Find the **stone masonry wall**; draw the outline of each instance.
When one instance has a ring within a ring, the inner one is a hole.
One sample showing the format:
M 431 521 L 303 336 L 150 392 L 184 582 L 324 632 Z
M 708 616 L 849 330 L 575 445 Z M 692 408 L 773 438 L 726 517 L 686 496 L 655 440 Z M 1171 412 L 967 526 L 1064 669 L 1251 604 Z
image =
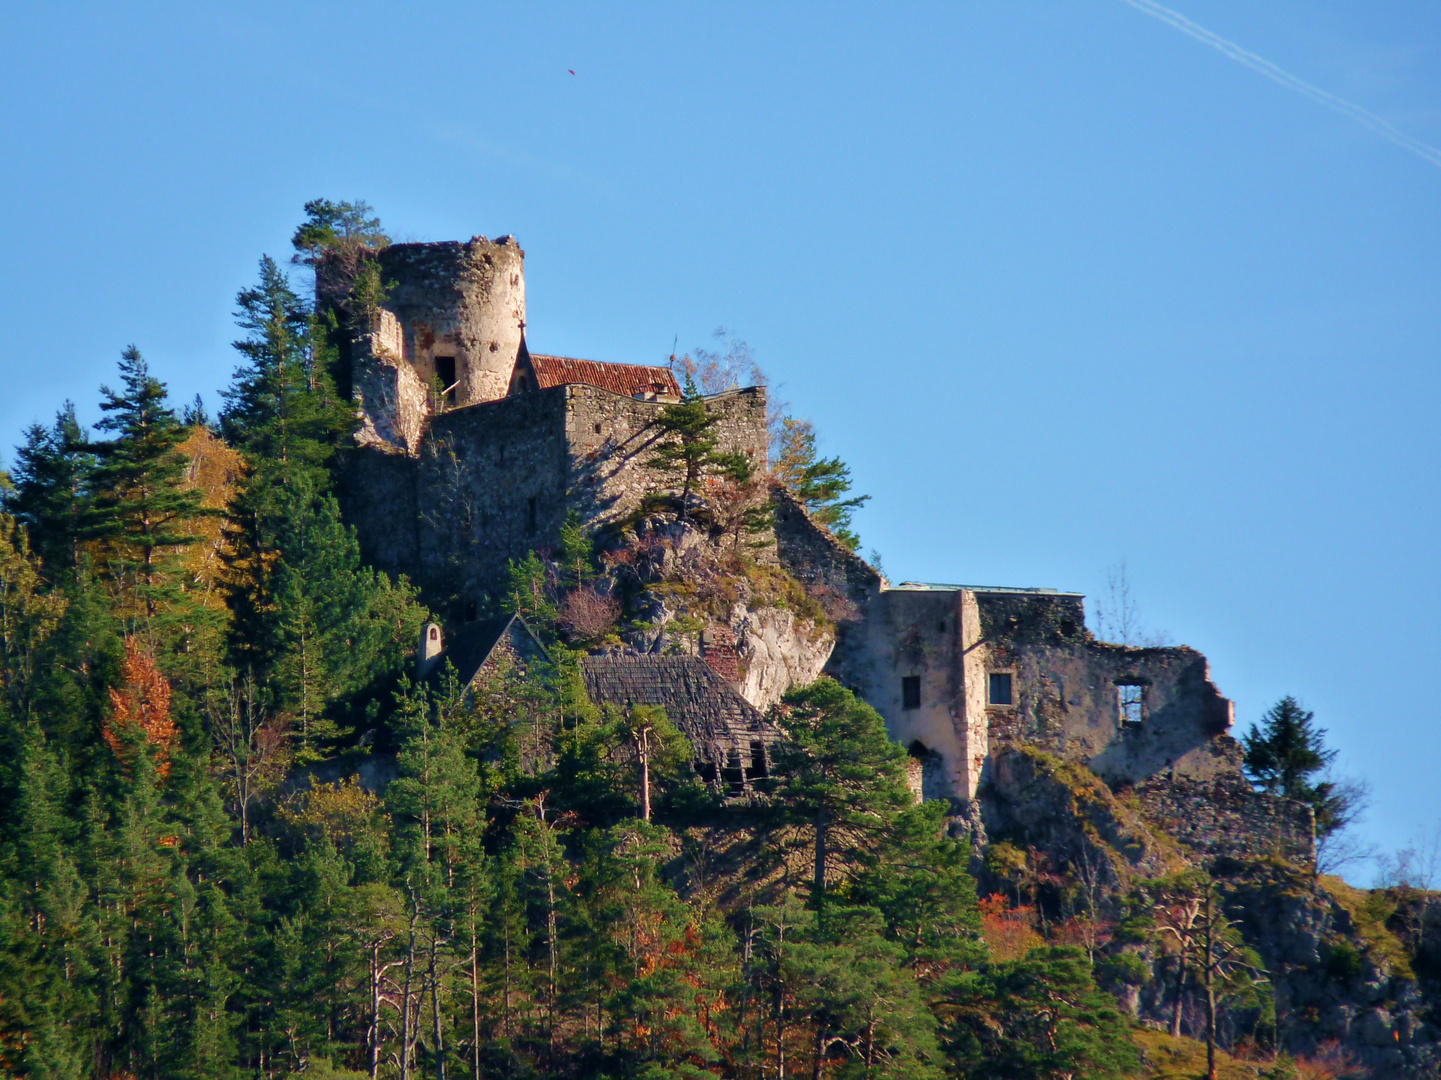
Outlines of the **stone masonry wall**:
M 1310 864 L 1315 856 L 1313 811 L 1307 804 L 1254 792 L 1239 774 L 1219 776 L 1208 780 L 1196 780 L 1168 774 L 1151 778 L 1135 788 L 1145 815 L 1172 836 L 1202 856 L 1252 859 L 1277 856 Z
M 362 547 L 377 564 L 392 573 L 407 573 L 424 586 L 431 602 L 464 608 L 491 588 L 510 560 L 556 545 L 568 510 L 576 510 L 584 521 L 601 528 L 635 512 L 642 496 L 663 484 L 662 476 L 645 466 L 659 434 L 655 423 L 664 404 L 628 398 L 585 385 L 571 384 L 450 410 L 433 419 L 416 462 L 400 451 L 380 445 L 358 452 L 346 486 L 346 516 L 360 531 Z M 746 453 L 762 471 L 766 466 L 765 389 L 754 388 L 710 398 L 706 405 L 721 417 L 716 429 L 721 449 Z M 399 492 L 409 483 L 408 498 Z
M 991 741 L 1025 741 L 1066 758 L 1082 761 L 1109 782 L 1136 782 L 1167 771 L 1202 780 L 1223 773 L 1239 773 L 1239 767 L 1218 751 L 1213 741 L 1231 727 L 1231 705 L 1210 681 L 1206 657 L 1191 648 L 1137 648 L 1097 643 L 1058 645 L 1013 642 L 1003 639 L 987 641 L 989 669 L 1014 672 L 1014 705 L 1010 708 L 986 705 Z M 1119 696 L 1122 685 L 1137 685 L 1142 696 L 1142 721 L 1138 724 L 1122 724 Z
M 662 486 L 664 477 L 644 465 L 653 453 L 660 433 L 655 422 L 666 405 L 622 396 L 580 383 L 567 387 L 567 437 L 571 447 L 569 503 L 587 521 L 601 527 L 617 522 L 637 510 L 642 498 Z M 712 431 L 721 451 L 745 453 L 758 473 L 763 475 L 767 467 L 766 395 L 764 387 L 754 387 L 706 398 L 707 410 L 720 418 Z
M 439 355 L 455 356 L 458 383 L 454 400 L 457 407 L 499 399 L 506 394 L 523 335 L 526 313 L 522 250 L 512 237 L 503 237 L 495 241 L 476 236 L 471 241 L 391 245 L 379 255 L 384 280 L 396 283 L 385 305 L 397 315 L 404 329 L 404 359 L 412 365 L 424 384 L 435 374 L 434 358 Z

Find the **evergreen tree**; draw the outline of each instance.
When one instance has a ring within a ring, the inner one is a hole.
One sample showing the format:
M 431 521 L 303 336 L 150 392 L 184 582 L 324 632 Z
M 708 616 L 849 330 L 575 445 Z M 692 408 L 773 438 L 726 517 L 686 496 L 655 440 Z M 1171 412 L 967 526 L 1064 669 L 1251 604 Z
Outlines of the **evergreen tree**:
M 98 426 L 113 437 L 94 446 L 99 463 L 93 477 L 95 496 L 89 516 L 89 535 L 101 541 L 107 571 L 118 584 L 127 609 L 153 623 L 157 616 L 174 611 L 183 601 L 184 582 L 175 579 L 176 549 L 193 539 L 185 524 L 208 514 L 197 491 L 184 485 L 186 458 L 176 449 L 187 435 L 168 403 L 166 385 L 153 377 L 136 347 L 125 349 L 120 365 L 123 389 L 118 392 L 102 386 L 102 419 Z
M 786 417 L 782 421 L 781 450 L 774 468 L 777 478 L 817 521 L 830 528 L 835 535 L 853 551 L 859 547 L 859 538 L 851 528 L 854 512 L 870 499 L 868 495 L 847 497 L 853 485 L 849 467 L 837 457 L 819 458 L 816 446 L 816 432 L 809 422 Z
M 822 901 L 831 874 L 844 874 L 871 858 L 897 815 L 912 800 L 905 782 L 905 751 L 889 740 L 881 716 L 832 679 L 822 678 L 810 685 L 787 693 L 777 717 L 788 740 L 777 755 L 777 768 L 783 778 L 777 794 L 794 820 L 809 827 L 812 838 L 813 866 L 812 896 L 815 903 Z
M 47 578 L 54 581 L 74 572 L 79 562 L 79 550 L 87 513 L 90 480 L 95 462 L 86 431 L 76 420 L 74 404 L 67 400 L 49 429 L 37 424 L 26 430 L 24 443 L 16 450 L 16 464 L 12 477 L 16 489 L 6 503 L 19 521 L 25 526 L 36 554 L 41 558 Z
M 1076 948 L 1048 946 L 1031 950 L 1026 959 L 991 965 L 986 971 L 959 984 L 949 1005 L 947 1040 L 954 1076 L 1009 1080 L 1056 1080 L 1083 1076 L 1090 1080 L 1118 1080 L 1135 1074 L 1140 1058 L 1129 1036 L 1129 1025 L 1112 998 L 1095 987 L 1084 952 Z
M 717 468 L 716 456 L 718 441 L 714 429 L 720 417 L 710 413 L 702 396 L 691 377 L 686 375 L 682 401 L 664 407 L 654 423 L 660 432 L 645 465 L 680 485 L 679 505 L 680 521 L 688 520 L 691 496 L 699 490 L 705 477 Z
M 1260 726 L 1254 724 L 1242 738 L 1245 771 L 1255 786 L 1266 793 L 1307 803 L 1314 808 L 1317 836 L 1322 837 L 1346 826 L 1355 816 L 1355 795 L 1351 789 L 1330 780 L 1312 780 L 1334 762 L 1338 752 L 1325 746 L 1326 730 L 1316 726 L 1314 713 L 1303 708 L 1295 698 L 1287 695 L 1267 711 Z

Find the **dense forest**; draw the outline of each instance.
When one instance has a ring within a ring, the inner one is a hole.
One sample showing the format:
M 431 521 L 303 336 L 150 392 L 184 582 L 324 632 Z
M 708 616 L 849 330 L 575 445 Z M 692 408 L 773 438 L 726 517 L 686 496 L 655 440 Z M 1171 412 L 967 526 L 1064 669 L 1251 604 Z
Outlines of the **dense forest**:
M 594 540 L 572 526 L 549 574 L 540 555 L 517 567 L 494 605 L 523 612 L 549 645 L 549 661 L 498 688 L 467 693 L 454 679 L 411 685 L 415 641 L 429 615 L 415 589 L 366 567 L 336 499 L 336 481 L 356 424 L 338 361 L 347 329 L 344 312 L 316 310 L 282 264 L 267 258 L 237 301 L 239 365 L 215 419 L 199 403 L 177 408 L 135 347 L 125 351 L 92 433 L 67 402 L 50 425 L 32 426 L 12 459 L 0 533 L 0 1075 L 48 1078 L 435 1077 L 1035 1078 L 1164 1076 L 1157 1061 L 1204 1072 L 1207 1036 L 1253 1063 L 1233 1075 L 1291 1077 L 1300 1066 L 1276 1052 L 1279 1022 L 1262 958 L 1244 942 L 1211 877 L 1194 868 L 1102 901 L 1083 876 L 1060 879 L 1022 846 L 996 842 L 983 859 L 947 831 L 945 802 L 915 803 L 906 784 L 906 756 L 871 708 L 829 679 L 792 691 L 772 715 L 786 737 L 764 796 L 729 801 L 697 781 L 683 736 L 659 712 L 595 707 L 587 698 L 562 614 L 565 592 L 599 565 Z M 296 236 L 297 264 L 340 266 L 361 309 L 381 283 L 364 253 L 385 238 L 361 207 L 315 202 Z M 809 427 L 783 419 L 777 433 L 788 481 L 851 545 L 849 475 L 836 459 L 818 459 Z M 394 753 L 400 777 L 378 792 L 349 776 L 323 783 L 305 769 L 343 754 Z M 1121 1002 L 1150 985 L 1176 1022 L 1143 1028 Z M 678 437 L 670 466 L 687 469 L 695 447 Z

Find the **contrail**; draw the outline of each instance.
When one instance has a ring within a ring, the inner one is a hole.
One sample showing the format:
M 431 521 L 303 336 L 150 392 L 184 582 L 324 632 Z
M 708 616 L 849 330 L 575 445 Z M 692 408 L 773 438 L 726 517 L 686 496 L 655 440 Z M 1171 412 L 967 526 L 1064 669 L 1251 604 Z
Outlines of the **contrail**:
M 1191 21 L 1179 13 L 1151 0 L 1121 0 L 1126 4 L 1165 23 L 1272 80 L 1364 125 L 1388 140 L 1436 166 L 1441 167 L 1441 151 L 1402 132 L 1380 117 L 1361 106 L 1345 100 L 1306 82 L 1259 56 Z

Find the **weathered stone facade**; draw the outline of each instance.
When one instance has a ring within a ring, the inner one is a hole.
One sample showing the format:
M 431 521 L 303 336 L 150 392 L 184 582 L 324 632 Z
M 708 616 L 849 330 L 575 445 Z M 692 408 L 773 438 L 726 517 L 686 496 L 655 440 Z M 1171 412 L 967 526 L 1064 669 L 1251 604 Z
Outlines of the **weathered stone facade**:
M 362 424 L 341 485 L 342 505 L 369 562 L 393 574 L 405 574 L 422 585 L 433 602 L 463 618 L 481 602 L 509 561 L 554 545 L 569 511 L 594 528 L 605 528 L 637 510 L 643 496 L 665 488 L 665 478 L 645 466 L 660 435 L 655 420 L 674 397 L 675 379 L 666 368 L 602 364 L 551 357 L 534 364 L 526 349 L 523 253 L 513 238 L 390 246 L 378 255 L 383 279 L 395 287 L 350 349 L 350 384 Z M 719 417 L 714 431 L 722 450 L 745 453 L 763 473 L 768 445 L 765 388 L 755 387 L 710 397 L 706 407 Z M 632 397 L 615 390 L 640 386 Z
M 789 686 L 813 678 L 820 665 L 871 703 L 914 757 L 921 793 L 965 807 L 976 800 L 997 752 L 1024 745 L 1085 766 L 1115 790 L 1129 788 L 1185 842 L 1212 854 L 1263 847 L 1309 852 L 1312 823 L 1296 806 L 1250 794 L 1231 737 L 1232 707 L 1212 683 L 1205 657 L 1190 648 L 1131 648 L 1096 641 L 1085 627 L 1083 596 L 1055 591 L 904 583 L 894 587 L 776 488 L 774 544 L 757 557 L 777 560 L 821 602 L 837 628 L 834 650 L 805 647 L 791 624 L 754 612 L 731 618 L 725 643 L 712 631 L 710 663 L 694 662 L 737 699 L 769 705 Z M 395 286 L 350 349 L 350 385 L 363 421 L 342 488 L 344 508 L 371 563 L 421 583 L 431 604 L 462 626 L 482 608 L 510 561 L 555 546 L 568 513 L 600 533 L 640 514 L 643 500 L 667 485 L 648 465 L 661 435 L 657 420 L 679 390 L 668 369 L 529 354 L 526 343 L 524 255 L 513 238 L 393 246 L 379 254 L 382 278 Z M 707 398 L 720 449 L 745 454 L 764 475 L 768 442 L 765 388 L 753 387 Z M 648 671 L 643 680 L 700 678 L 673 665 Z M 613 675 L 641 680 L 639 667 Z
M 1144 809 L 1195 851 L 1208 855 L 1276 853 L 1307 859 L 1315 847 L 1309 807 L 1253 793 L 1241 773 L 1239 747 L 1229 734 L 1234 708 L 1212 683 L 1206 657 L 1190 647 L 1134 648 L 1097 641 L 1086 628 L 1083 596 L 1049 590 L 902 583 L 894 588 L 783 495 L 778 500 L 776 531 L 781 565 L 837 607 L 837 643 L 826 670 L 879 710 L 893 738 L 907 746 L 921 770 L 920 786 L 926 798 L 948 798 L 962 808 L 976 799 L 997 756 L 1010 747 L 1031 746 L 1085 766 L 1116 790 L 1135 788 Z

